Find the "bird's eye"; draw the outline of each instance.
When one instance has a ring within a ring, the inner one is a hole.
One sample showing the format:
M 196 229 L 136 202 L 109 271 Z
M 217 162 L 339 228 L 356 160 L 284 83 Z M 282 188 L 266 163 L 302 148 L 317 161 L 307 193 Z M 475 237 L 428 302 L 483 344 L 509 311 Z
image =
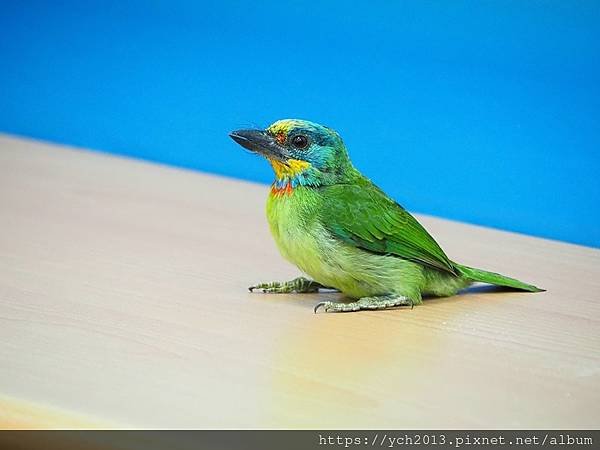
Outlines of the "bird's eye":
M 308 145 L 308 139 L 306 136 L 302 135 L 297 135 L 292 138 L 292 145 L 297 148 L 299 149 L 303 149 L 307 147 Z

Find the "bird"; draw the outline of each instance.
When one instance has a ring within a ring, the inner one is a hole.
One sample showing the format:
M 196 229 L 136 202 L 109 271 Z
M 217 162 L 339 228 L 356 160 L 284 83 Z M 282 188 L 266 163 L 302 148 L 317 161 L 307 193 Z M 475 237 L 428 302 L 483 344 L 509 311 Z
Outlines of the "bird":
M 232 131 L 229 135 L 237 144 L 267 159 L 275 175 L 267 200 L 266 213 L 271 233 L 282 256 L 295 265 L 308 277 L 301 276 L 289 281 L 260 282 L 249 287 L 249 291 L 260 290 L 266 293 L 315 293 L 322 289 L 333 289 L 342 293 L 347 301 L 321 301 L 314 308 L 315 314 L 321 307 L 324 312 L 345 312 L 413 307 L 422 303 L 423 296 L 448 297 L 476 282 L 481 282 L 531 292 L 545 291 L 536 286 L 496 273 L 459 264 L 449 258 L 434 239 L 414 217 L 354 167 L 342 138 L 332 128 L 302 119 L 282 119 L 263 129 L 244 129 Z

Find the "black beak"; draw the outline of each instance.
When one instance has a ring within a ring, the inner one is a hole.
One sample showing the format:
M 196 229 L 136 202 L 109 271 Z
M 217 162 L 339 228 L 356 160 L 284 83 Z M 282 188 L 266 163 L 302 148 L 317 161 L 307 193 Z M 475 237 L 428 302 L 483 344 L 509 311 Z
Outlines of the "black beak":
M 249 150 L 263 155 L 266 157 L 285 161 L 287 150 L 282 146 L 271 136 L 261 130 L 237 130 L 230 133 L 229 135 L 236 143 Z

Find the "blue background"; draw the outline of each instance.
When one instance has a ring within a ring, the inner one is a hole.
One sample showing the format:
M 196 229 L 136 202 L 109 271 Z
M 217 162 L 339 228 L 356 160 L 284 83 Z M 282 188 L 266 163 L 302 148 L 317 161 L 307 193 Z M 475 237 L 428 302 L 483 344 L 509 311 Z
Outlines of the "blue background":
M 206 2 L 148 1 L 93 2 L 77 1 L 49 2 L 3 1 L 0 10 L 0 130 L 8 132 L 252 180 L 271 182 L 270 166 L 243 151 L 226 137 L 229 130 L 251 126 L 265 126 L 276 119 L 290 117 L 307 118 L 333 127 L 343 135 L 356 166 L 410 210 L 587 245 L 600 246 L 600 163 L 600 1 L 496 1 L 328 2 L 238 1 Z

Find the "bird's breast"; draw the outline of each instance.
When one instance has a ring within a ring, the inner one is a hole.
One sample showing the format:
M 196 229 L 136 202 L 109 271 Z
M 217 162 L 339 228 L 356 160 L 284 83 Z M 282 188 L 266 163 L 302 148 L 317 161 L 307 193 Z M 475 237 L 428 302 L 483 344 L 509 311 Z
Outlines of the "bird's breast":
M 298 187 L 283 195 L 271 192 L 267 202 L 267 217 L 271 232 L 280 251 L 285 258 L 307 273 L 314 273 L 322 263 L 321 247 L 320 242 L 324 236 L 319 220 L 319 195 L 306 188 Z
M 321 203 L 317 193 L 309 189 L 297 188 L 289 195 L 270 195 L 267 205 L 267 216 L 272 234 L 283 257 L 294 264 L 313 279 L 327 286 L 332 286 L 349 293 L 356 292 L 357 280 L 361 276 L 355 271 L 358 266 L 364 267 L 364 258 L 369 256 L 356 249 L 347 246 L 333 238 L 321 223 L 320 216 Z

